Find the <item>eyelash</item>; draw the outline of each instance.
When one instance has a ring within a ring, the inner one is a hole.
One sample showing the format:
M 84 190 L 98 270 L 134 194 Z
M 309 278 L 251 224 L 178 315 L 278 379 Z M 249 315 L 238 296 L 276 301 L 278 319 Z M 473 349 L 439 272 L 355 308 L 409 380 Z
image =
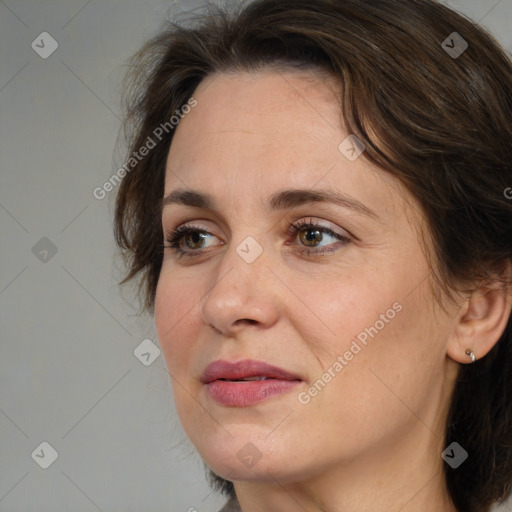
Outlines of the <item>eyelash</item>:
M 197 234 L 195 233 L 212 234 L 202 228 L 189 225 L 184 225 L 170 231 L 164 240 L 170 245 L 163 247 L 173 250 L 179 259 L 183 256 L 194 257 L 201 255 L 208 250 L 196 250 L 186 251 L 181 248 L 180 243 L 183 237 L 188 234 Z M 334 237 L 341 241 L 345 245 L 351 242 L 350 238 L 335 232 L 328 228 L 319 224 L 315 223 L 311 221 L 303 221 L 289 224 L 286 235 L 296 237 L 302 230 L 315 230 Z M 318 255 L 333 252 L 337 249 L 330 248 L 318 249 L 306 248 L 300 249 L 300 253 L 308 255 L 314 254 Z

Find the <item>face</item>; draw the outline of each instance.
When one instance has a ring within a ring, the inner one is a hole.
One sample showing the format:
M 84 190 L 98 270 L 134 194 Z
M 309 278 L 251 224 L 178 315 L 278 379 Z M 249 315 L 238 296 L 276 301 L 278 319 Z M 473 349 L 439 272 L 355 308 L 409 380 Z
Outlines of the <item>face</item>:
M 293 482 L 315 477 L 330 469 L 378 464 L 401 451 L 431 444 L 442 431 L 448 401 L 446 344 L 452 327 L 452 316 L 437 306 L 432 294 L 428 266 L 418 234 L 423 221 L 419 206 L 392 175 L 374 166 L 355 150 L 342 123 L 336 85 L 329 80 L 296 72 L 266 72 L 251 74 L 216 75 L 203 81 L 193 95 L 198 104 L 180 121 L 168 156 L 164 197 L 180 189 L 208 196 L 211 204 L 171 197 L 163 208 L 162 225 L 167 240 L 178 227 L 192 230 L 175 235 L 173 249 L 167 241 L 156 295 L 155 325 L 172 383 L 176 409 L 185 431 L 209 467 L 225 479 Z M 206 385 L 204 370 L 217 360 L 243 364 L 208 375 L 212 382 Z M 228 382 L 243 376 L 266 376 L 268 380 Z M 261 366 L 247 364 L 248 359 L 282 369 L 286 375 Z M 305 197 L 307 193 L 325 193 L 325 201 Z

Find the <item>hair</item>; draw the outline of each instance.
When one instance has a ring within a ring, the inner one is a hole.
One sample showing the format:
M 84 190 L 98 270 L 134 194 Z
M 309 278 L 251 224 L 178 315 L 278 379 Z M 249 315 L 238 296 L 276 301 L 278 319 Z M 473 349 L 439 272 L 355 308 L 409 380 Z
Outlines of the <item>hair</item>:
M 446 293 L 463 283 L 498 282 L 509 294 L 512 257 L 512 201 L 506 192 L 512 183 L 512 66 L 509 55 L 489 33 L 467 18 L 432 0 L 258 0 L 237 8 L 212 7 L 183 23 L 171 22 L 135 54 L 127 77 L 126 126 L 130 156 L 145 144 L 150 136 L 191 98 L 200 81 L 215 73 L 257 72 L 271 68 L 325 71 L 342 85 L 340 103 L 343 122 L 365 145 L 364 157 L 396 177 L 420 203 L 427 222 L 433 257 L 432 274 Z M 512 489 L 512 321 L 509 316 L 508 325 L 491 351 L 473 364 L 461 365 L 451 401 L 445 432 L 446 446 L 457 441 L 470 455 L 457 470 L 444 465 L 448 491 L 458 511 L 487 512 L 493 503 L 505 501 Z M 166 160 L 174 132 L 167 128 L 154 148 L 125 174 L 116 197 L 114 231 L 127 270 L 121 284 L 136 278 L 144 310 L 153 314 L 156 289 L 162 264 L 161 201 L 164 189 Z M 445 42 L 456 31 L 469 45 L 461 55 L 449 55 Z M 209 479 L 215 489 L 235 498 L 234 485 L 209 471 Z

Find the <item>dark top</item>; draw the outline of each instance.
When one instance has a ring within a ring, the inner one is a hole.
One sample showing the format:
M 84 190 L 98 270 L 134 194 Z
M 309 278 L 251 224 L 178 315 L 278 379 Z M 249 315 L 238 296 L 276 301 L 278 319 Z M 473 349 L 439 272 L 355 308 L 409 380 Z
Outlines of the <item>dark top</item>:
M 236 498 L 230 498 L 219 512 L 242 512 L 239 504 Z

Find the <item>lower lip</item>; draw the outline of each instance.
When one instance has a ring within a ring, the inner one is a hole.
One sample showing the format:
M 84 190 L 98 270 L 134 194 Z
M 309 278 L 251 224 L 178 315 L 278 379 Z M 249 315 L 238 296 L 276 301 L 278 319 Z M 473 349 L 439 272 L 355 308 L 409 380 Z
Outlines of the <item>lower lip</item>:
M 269 380 L 251 381 L 222 381 L 218 380 L 211 382 L 206 385 L 211 398 L 218 403 L 226 406 L 243 407 L 250 406 L 272 397 L 288 391 L 301 382 L 297 380 L 292 381 L 275 379 L 267 379 Z

